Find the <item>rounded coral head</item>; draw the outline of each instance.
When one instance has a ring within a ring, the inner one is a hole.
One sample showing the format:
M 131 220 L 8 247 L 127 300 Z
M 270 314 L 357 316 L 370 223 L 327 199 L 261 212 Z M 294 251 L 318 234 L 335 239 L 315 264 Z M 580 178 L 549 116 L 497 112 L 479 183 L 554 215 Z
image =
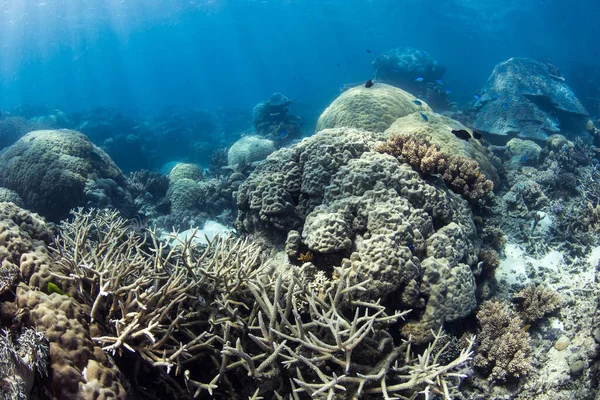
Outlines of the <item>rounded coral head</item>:
M 348 127 L 357 128 L 373 132 L 383 132 L 397 119 L 418 111 L 418 112 L 429 113 L 433 110 L 423 101 L 418 99 L 411 94 L 397 87 L 376 82 L 372 87 L 367 88 L 362 84 L 345 91 L 334 100 L 321 115 L 317 123 L 316 132 L 328 128 Z

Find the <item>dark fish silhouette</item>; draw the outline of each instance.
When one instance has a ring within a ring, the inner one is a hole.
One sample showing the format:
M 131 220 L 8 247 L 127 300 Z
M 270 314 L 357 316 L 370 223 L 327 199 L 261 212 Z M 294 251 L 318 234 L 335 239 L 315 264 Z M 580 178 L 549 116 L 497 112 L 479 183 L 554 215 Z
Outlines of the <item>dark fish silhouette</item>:
M 141 213 L 139 213 L 139 214 L 129 220 L 129 226 L 130 230 L 135 232 L 144 231 L 147 229 L 148 221 L 149 223 L 149 218 L 145 215 Z
M 368 88 L 372 87 L 374 84 L 372 80 L 370 79 L 365 83 L 365 87 Z
M 427 122 L 428 121 L 428 117 L 423 113 L 420 113 L 420 114 L 423 119 L 423 120 Z
M 369 49 L 366 49 L 366 52 L 370 54 L 373 52 Z
M 418 100 L 413 100 L 413 103 L 419 106 L 423 105 L 422 104 L 422 102 Z
M 482 133 L 480 131 L 473 129 L 473 137 L 478 140 L 482 139 Z
M 471 137 L 470 133 L 467 131 L 463 129 L 459 130 L 452 130 L 452 133 L 457 137 L 460 139 L 465 140 L 469 140 Z

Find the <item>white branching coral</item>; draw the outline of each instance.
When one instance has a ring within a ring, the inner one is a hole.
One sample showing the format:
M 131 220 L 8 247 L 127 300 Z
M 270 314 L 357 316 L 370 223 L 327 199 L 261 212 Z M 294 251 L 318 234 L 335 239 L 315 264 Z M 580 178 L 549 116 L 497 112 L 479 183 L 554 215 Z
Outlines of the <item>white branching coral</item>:
M 446 347 L 440 345 L 441 331 L 433 334 L 435 339 L 423 354 L 414 354 L 409 340 L 396 345 L 389 329 L 411 310 L 388 311 L 379 301 L 359 300 L 367 282 L 356 283 L 350 268 L 337 268 L 331 280 L 322 271 L 308 270 L 309 266 L 268 269 L 263 263 L 260 247 L 245 239 L 216 237 L 205 246 L 196 245 L 192 239 L 180 239 L 176 234 L 161 242 L 153 230 L 142 235 L 130 233 L 126 222 L 111 211 L 77 211 L 71 222 L 63 223 L 54 249 L 65 278 L 78 288 L 77 300 L 89 304 L 91 319 L 104 330 L 91 338 L 106 351 L 118 356 L 127 350 L 162 372 L 174 389 L 195 397 L 207 392 L 209 396 L 224 397 L 235 395 L 251 398 L 298 396 L 301 392 L 314 398 L 363 397 L 408 399 L 421 392 L 427 396 L 434 393 L 449 399 L 461 380 L 472 354 L 472 341 L 452 362 L 440 363 L 440 357 L 446 354 Z

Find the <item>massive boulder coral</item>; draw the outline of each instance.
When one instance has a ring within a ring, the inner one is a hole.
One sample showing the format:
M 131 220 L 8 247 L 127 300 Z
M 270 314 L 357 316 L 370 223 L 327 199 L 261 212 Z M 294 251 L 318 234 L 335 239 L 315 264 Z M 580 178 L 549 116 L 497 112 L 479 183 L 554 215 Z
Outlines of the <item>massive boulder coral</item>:
M 234 143 L 229 150 L 227 156 L 228 165 L 231 167 L 242 169 L 243 167 L 248 166 L 255 162 L 263 160 L 270 154 L 275 151 L 275 147 L 273 141 L 257 136 L 245 136 Z
M 30 213 L 11 203 L 0 203 L 0 294 L 9 290 L 14 291 L 20 281 L 28 281 L 35 274 L 49 275 L 48 270 L 53 265 L 54 261 L 45 247 L 53 241 L 53 233 L 38 215 Z
M 66 217 L 72 208 L 85 205 L 96 206 L 111 206 L 121 210 L 126 216 L 133 213 L 133 201 L 126 188 L 126 179 L 121 171 L 105 152 L 90 142 L 87 137 L 78 132 L 69 130 L 43 130 L 31 132 L 0 153 L 0 186 L 16 191 L 24 202 L 26 207 L 53 221 Z
M 363 129 L 374 132 L 381 132 L 387 129 L 396 119 L 415 112 L 431 112 L 431 108 L 422 101 L 415 103 L 416 97 L 409 93 L 396 87 L 382 83 L 375 83 L 372 87 L 366 88 L 363 84 L 345 91 L 333 101 L 321 115 L 318 120 L 316 130 L 318 131 L 329 128 L 337 128 L 342 127 Z
M 373 298 L 397 298 L 404 307 L 413 309 L 412 318 L 403 331 L 419 343 L 432 339 L 431 329 L 437 329 L 445 321 L 457 320 L 469 314 L 475 307 L 475 282 L 469 266 L 476 263 L 479 243 L 468 204 L 457 195 L 425 180 L 409 166 L 390 155 L 377 153 L 373 150 L 384 135 L 352 129 L 327 129 L 296 145 L 273 153 L 240 187 L 237 196 L 239 211 L 238 228 L 271 240 L 272 245 L 281 246 L 288 232 L 297 239 L 296 231 L 301 231 L 300 249 L 304 248 L 314 253 L 315 260 L 335 260 L 354 271 L 354 278 L 361 282 L 368 280 L 366 296 Z
M 49 340 L 49 377 L 45 376 L 45 360 L 40 360 L 36 367 L 41 376 L 46 391 L 56 398 L 67 399 L 117 398 L 125 398 L 125 391 L 111 360 L 92 342 L 88 320 L 90 310 L 75 301 L 81 294 L 79 285 L 73 285 L 73 277 L 61 276 L 63 267 L 47 248 L 54 240 L 54 234 L 40 217 L 9 203 L 0 203 L 0 292 L 3 296 L 0 302 L 0 326 L 4 331 L 19 334 L 21 339 L 22 334 L 35 327 L 35 341 Z M 46 295 L 50 282 L 68 293 Z M 29 367 L 31 374 L 35 372 L 33 368 Z
M 575 135 L 584 134 L 586 126 L 588 113 L 566 83 L 556 67 L 527 58 L 511 58 L 495 67 L 484 88 L 480 99 L 476 106 L 478 113 L 474 123 L 474 128 L 495 135 L 499 135 L 498 140 L 505 142 L 512 137 L 516 136 L 527 139 L 544 140 L 553 134 L 561 132 Z

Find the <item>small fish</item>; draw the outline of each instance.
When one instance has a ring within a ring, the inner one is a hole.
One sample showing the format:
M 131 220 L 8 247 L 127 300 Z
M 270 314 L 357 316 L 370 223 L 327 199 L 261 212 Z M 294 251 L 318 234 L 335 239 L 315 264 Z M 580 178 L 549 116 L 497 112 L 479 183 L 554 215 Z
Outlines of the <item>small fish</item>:
M 521 157 L 521 164 L 526 164 L 529 159 L 529 158 L 527 154 L 528 153 L 524 153 Z
M 370 79 L 365 83 L 365 87 L 368 88 L 372 87 L 374 84 L 372 80 Z
M 413 100 L 413 103 L 417 105 L 418 106 L 422 106 L 422 102 L 419 100 Z
M 423 53 L 419 51 L 418 53 L 419 57 L 423 57 L 425 55 Z
M 428 121 L 428 117 L 423 113 L 420 113 L 420 114 L 423 119 L 423 120 L 427 122 Z
M 498 72 L 503 73 L 507 72 L 507 70 L 505 66 L 501 66 L 498 68 Z
M 509 109 L 509 104 L 506 102 L 503 103 L 503 108 L 507 110 Z
M 482 139 L 482 137 L 483 137 L 481 132 L 477 130 L 473 129 L 473 137 L 478 140 Z
M 435 82 L 439 84 L 443 84 L 443 80 L 439 79 L 435 80 Z
M 129 220 L 129 226 L 130 230 L 135 231 L 143 231 L 147 228 L 148 222 L 148 218 L 145 214 L 140 213 L 139 214 Z
M 366 49 L 366 51 L 368 54 L 372 54 L 372 50 L 368 49 Z
M 448 95 L 452 92 L 450 89 L 448 89 L 444 92 Z
M 198 295 L 198 305 L 202 308 L 206 307 L 207 303 L 204 297 L 200 295 Z
M 47 287 L 47 289 L 50 294 L 55 293 L 60 294 L 58 295 L 68 296 L 60 287 L 52 282 L 48 282 Z
M 288 131 L 284 131 L 280 133 L 279 132 L 278 139 L 283 139 L 289 135 Z
M 343 91 L 344 90 L 344 86 L 342 83 L 339 87 L 340 91 Z
M 474 95 L 475 99 L 479 101 L 481 99 L 481 95 L 477 93 Z
M 459 129 L 461 130 L 452 130 L 452 133 L 458 138 L 464 140 L 469 140 L 471 137 L 470 133 L 467 131 L 463 129 Z
M 279 111 L 278 113 L 271 113 L 268 115 L 273 116 L 279 116 L 280 115 Z
M 424 80 L 424 78 L 423 77 L 419 77 L 415 79 L 415 82 L 423 82 Z

